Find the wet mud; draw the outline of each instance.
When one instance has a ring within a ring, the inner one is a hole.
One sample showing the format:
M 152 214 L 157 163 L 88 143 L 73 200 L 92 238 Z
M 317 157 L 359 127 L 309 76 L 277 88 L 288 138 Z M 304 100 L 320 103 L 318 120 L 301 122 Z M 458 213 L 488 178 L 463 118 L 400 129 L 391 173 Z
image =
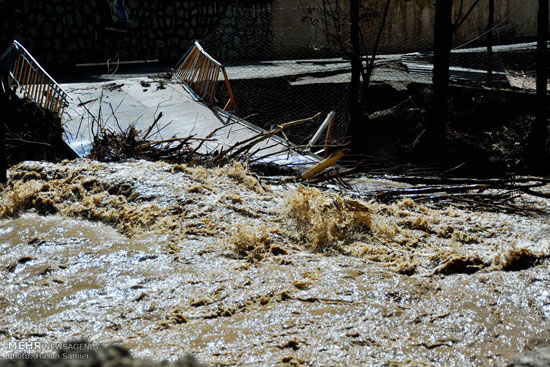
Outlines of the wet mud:
M 538 343 L 550 330 L 549 216 L 539 213 L 531 216 L 473 211 L 459 207 L 421 204 L 409 199 L 387 205 L 292 184 L 269 185 L 252 176 L 239 164 L 213 169 L 140 161 L 107 164 L 80 160 L 60 163 L 24 162 L 10 169 L 10 182 L 3 188 L 0 200 L 0 333 L 0 355 L 7 342 L 15 340 L 54 342 L 83 339 L 102 344 L 116 344 L 126 347 L 138 358 L 178 360 L 190 352 L 202 363 L 213 366 L 290 365 L 298 366 L 357 365 L 390 366 L 496 366 Z M 359 180 L 355 183 L 363 188 L 389 183 Z M 535 207 L 545 208 L 546 202 L 520 197 Z

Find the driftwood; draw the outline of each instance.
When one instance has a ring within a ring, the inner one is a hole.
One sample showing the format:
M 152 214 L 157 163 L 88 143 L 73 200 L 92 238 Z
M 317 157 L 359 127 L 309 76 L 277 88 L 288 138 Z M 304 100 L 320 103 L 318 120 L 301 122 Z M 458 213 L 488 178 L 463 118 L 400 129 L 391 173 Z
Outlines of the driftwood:
M 308 180 L 317 175 L 326 169 L 330 167 L 335 165 L 344 155 L 343 151 L 338 151 L 338 152 L 318 163 L 303 173 L 300 177 L 304 180 Z
M 536 190 L 536 188 L 549 187 L 550 179 L 537 177 L 514 177 L 494 179 L 459 178 L 411 176 L 413 177 L 393 177 L 392 180 L 420 185 L 402 189 L 381 190 L 368 194 L 369 198 L 384 202 L 395 201 L 406 197 L 419 201 L 428 201 L 434 203 L 447 203 L 451 202 L 458 205 L 502 212 L 527 214 L 538 213 L 547 213 L 548 209 L 542 206 L 538 207 L 530 204 L 518 203 L 516 199 L 520 198 L 524 195 L 529 195 L 545 199 L 550 199 L 550 190 L 545 192 Z
M 337 168 L 320 174 L 307 180 L 308 183 L 316 184 L 324 182 L 335 182 L 345 187 L 352 187 L 343 180 L 343 179 L 349 176 L 356 174 L 360 171 L 360 166 L 358 163 L 355 167 L 341 170 Z

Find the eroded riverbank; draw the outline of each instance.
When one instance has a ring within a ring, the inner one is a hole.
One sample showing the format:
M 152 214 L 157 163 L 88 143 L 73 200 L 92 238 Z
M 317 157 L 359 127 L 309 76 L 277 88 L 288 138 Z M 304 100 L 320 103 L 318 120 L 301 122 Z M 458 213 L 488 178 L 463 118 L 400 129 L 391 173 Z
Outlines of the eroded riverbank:
M 527 216 L 471 211 L 450 205 L 444 208 L 428 207 L 407 199 L 394 204 L 366 202 L 293 185 L 268 185 L 247 174 L 240 165 L 214 169 L 138 161 L 111 165 L 82 160 L 58 164 L 26 162 L 10 170 L 11 184 L 3 189 L 0 228 L 0 279 L 5 286 L 0 291 L 0 342 L 15 340 L 39 340 L 55 342 L 85 338 L 95 343 L 115 343 L 129 347 L 138 358 L 176 359 L 190 352 L 207 365 L 374 365 L 492 366 L 501 363 L 544 338 L 550 328 L 550 274 L 548 263 L 550 224 L 545 214 Z

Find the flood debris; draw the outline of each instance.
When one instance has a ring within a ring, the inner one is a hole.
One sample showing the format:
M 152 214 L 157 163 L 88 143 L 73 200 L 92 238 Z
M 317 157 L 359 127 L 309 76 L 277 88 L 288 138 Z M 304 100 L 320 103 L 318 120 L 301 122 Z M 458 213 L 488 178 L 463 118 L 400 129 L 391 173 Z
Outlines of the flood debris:
M 151 141 L 150 137 L 153 130 L 163 115 L 159 113 L 152 124 L 147 131 L 138 131 L 132 126 L 124 130 L 116 131 L 105 126 L 99 129 L 95 135 L 90 153 L 88 157 L 103 162 L 115 162 L 130 159 L 144 159 L 152 161 L 162 161 L 195 164 L 206 164 L 210 159 L 207 155 L 199 153 L 196 145 L 206 141 L 215 141 L 215 139 L 205 138 L 196 138 L 192 136 L 181 138 L 174 138 L 162 140 Z
M 215 157 L 213 162 L 216 164 L 226 164 L 231 161 L 236 160 L 251 160 L 256 161 L 267 158 L 275 154 L 279 154 L 282 152 L 262 154 L 264 155 L 258 153 L 262 150 L 255 147 L 260 143 L 278 134 L 284 133 L 285 130 L 308 122 L 318 122 L 322 113 L 318 113 L 310 117 L 280 124 L 267 131 L 263 131 L 250 138 L 238 142 L 220 151 Z M 289 153 L 291 152 L 291 147 L 289 143 L 286 148 Z
M 117 127 L 112 127 L 103 120 L 101 115 L 95 115 L 83 105 L 93 123 L 94 129 L 92 147 L 88 157 L 102 162 L 117 162 L 129 159 L 145 159 L 149 161 L 160 161 L 209 167 L 217 167 L 239 162 L 252 166 L 257 170 L 265 173 L 272 172 L 290 172 L 297 174 L 292 168 L 285 168 L 269 162 L 268 158 L 285 152 L 289 154 L 293 152 L 292 148 L 278 142 L 265 146 L 265 142 L 289 128 L 305 123 L 319 120 L 320 113 L 311 117 L 281 124 L 267 131 L 260 131 L 249 137 L 226 147 L 218 137 L 224 129 L 231 128 L 236 122 L 221 126 L 213 130 L 204 137 L 199 137 L 192 135 L 185 137 L 175 137 L 158 140 L 153 139 L 163 128 L 162 111 L 155 114 L 154 120 L 145 131 L 137 130 L 132 123 L 126 129 L 122 129 L 117 119 Z M 215 145 L 219 148 L 205 152 L 202 148 L 207 143 Z M 279 146 L 284 150 L 267 153 L 262 152 L 268 149 Z M 112 107 L 111 113 L 116 121 L 116 113 Z M 323 169 L 334 164 L 337 160 L 333 160 L 331 164 L 327 165 Z
M 319 174 L 328 168 L 335 165 L 344 155 L 343 151 L 339 151 L 321 161 L 303 173 L 301 176 L 303 180 L 307 180 L 312 178 Z
M 526 214 L 539 212 L 539 208 L 527 205 L 522 205 L 521 201 L 515 200 L 523 194 L 546 199 L 550 196 L 548 189 L 550 185 L 550 180 L 544 177 L 514 176 L 491 179 L 465 178 L 439 177 L 402 176 L 390 177 L 395 181 L 413 184 L 414 186 L 400 189 L 378 190 L 372 195 L 374 199 L 384 202 L 390 202 L 406 198 L 411 198 L 418 201 L 425 202 L 446 204 L 452 201 L 456 206 L 469 207 L 478 210 Z

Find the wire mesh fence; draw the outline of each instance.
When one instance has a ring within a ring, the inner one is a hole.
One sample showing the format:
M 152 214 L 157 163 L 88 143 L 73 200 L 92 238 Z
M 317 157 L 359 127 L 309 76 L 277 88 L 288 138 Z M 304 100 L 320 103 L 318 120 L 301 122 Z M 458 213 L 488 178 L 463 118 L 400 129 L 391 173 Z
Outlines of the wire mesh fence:
M 200 41 L 206 51 L 225 65 L 234 90 L 239 116 L 265 128 L 284 122 L 305 118 L 320 112 L 325 115 L 332 111 L 336 113 L 334 128 L 332 134 L 335 144 L 346 142 L 349 117 L 349 85 L 351 70 L 349 59 L 349 2 L 342 0 L 302 0 L 265 2 L 239 1 L 235 7 L 229 9 L 225 18 Z M 489 20 L 490 0 L 464 0 L 454 2 L 453 22 L 455 27 L 450 75 L 451 84 L 526 91 L 534 89 L 535 52 L 536 44 L 532 41 L 536 31 L 536 4 L 531 0 L 508 0 L 500 3 Z M 432 2 L 392 2 L 388 9 L 386 25 L 381 29 L 386 0 L 363 2 L 361 13 L 362 54 L 365 62 L 370 57 L 376 44 L 378 54 L 372 79 L 373 83 L 388 83 L 397 90 L 404 90 L 409 83 L 430 84 L 433 66 L 432 47 L 433 43 L 434 9 Z M 376 90 L 370 97 L 373 101 L 368 112 L 394 107 L 402 102 L 396 93 L 378 95 Z M 287 136 L 296 145 L 306 145 L 316 131 L 318 123 L 299 126 Z M 219 96 L 220 101 L 225 101 L 228 96 Z M 411 108 L 405 102 L 401 108 Z
M 216 29 L 200 40 L 206 50 L 225 64 L 233 87 L 238 108 L 237 114 L 251 122 L 267 129 L 274 125 L 294 120 L 307 118 L 321 112 L 325 117 L 330 111 L 335 111 L 335 122 L 331 135 L 335 140 L 342 140 L 346 134 L 349 108 L 347 98 L 350 67 L 345 57 L 347 53 L 341 41 L 342 37 L 326 32 L 338 32 L 334 22 L 327 22 L 328 16 L 323 7 L 303 5 L 298 1 L 283 7 L 277 7 L 277 2 L 249 3 L 240 2 Z M 292 144 L 306 146 L 319 127 L 319 121 L 297 126 L 286 133 Z

